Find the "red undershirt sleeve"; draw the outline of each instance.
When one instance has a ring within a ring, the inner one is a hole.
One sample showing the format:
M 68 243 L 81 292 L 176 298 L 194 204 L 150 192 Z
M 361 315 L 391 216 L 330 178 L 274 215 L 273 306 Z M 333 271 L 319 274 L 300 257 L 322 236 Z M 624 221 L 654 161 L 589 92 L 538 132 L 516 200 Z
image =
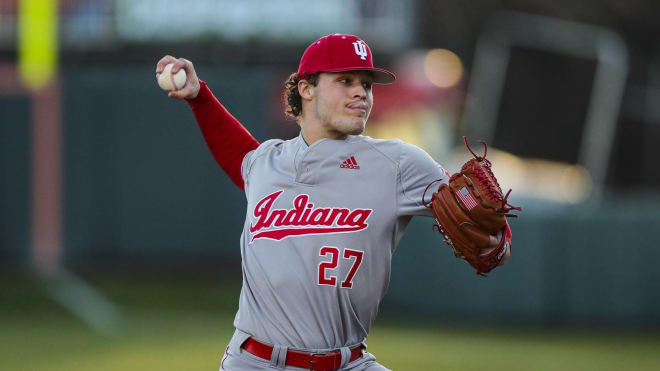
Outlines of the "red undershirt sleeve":
M 200 90 L 196 98 L 187 101 L 192 109 L 205 140 L 215 159 L 230 178 L 239 188 L 244 189 L 244 183 L 241 173 L 242 162 L 246 154 L 258 147 L 259 143 L 239 121 L 233 116 L 228 111 L 213 94 L 204 81 L 200 80 Z

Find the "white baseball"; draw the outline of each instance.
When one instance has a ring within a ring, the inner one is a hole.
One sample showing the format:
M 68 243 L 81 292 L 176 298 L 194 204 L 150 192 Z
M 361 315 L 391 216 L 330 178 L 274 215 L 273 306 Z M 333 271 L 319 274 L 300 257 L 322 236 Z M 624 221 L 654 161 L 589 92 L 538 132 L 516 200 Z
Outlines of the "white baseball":
M 173 63 L 169 63 L 171 64 L 166 65 L 163 71 L 159 74 L 157 79 L 159 85 L 163 90 L 170 91 L 182 89 L 186 82 L 186 73 L 184 69 L 180 69 L 177 73 L 173 74 L 171 72 L 172 66 L 173 68 Z

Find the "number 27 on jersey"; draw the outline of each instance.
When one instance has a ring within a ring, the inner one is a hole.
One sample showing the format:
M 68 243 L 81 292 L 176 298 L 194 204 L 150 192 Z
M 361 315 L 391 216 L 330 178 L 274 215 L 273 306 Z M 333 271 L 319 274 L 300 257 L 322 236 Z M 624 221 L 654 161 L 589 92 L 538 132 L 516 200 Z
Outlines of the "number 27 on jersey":
M 337 286 L 337 277 L 333 271 L 337 268 L 340 263 L 339 258 L 342 257 L 342 264 L 351 264 L 350 270 L 340 285 L 341 288 L 353 288 L 353 280 L 362 262 L 364 252 L 362 251 L 345 248 L 342 255 L 339 248 L 330 246 L 322 246 L 318 254 L 323 257 L 330 257 L 330 261 L 323 261 L 318 264 L 318 284 L 320 285 Z

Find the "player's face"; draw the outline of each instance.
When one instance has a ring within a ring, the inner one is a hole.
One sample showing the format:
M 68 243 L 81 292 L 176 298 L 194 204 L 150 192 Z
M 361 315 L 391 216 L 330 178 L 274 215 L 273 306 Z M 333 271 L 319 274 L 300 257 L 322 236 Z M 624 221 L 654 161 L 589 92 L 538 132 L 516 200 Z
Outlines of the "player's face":
M 373 104 L 372 86 L 373 78 L 369 71 L 351 71 L 350 72 L 328 73 L 321 73 L 316 87 L 315 107 L 317 117 L 327 132 L 336 135 L 357 135 L 363 132 Z

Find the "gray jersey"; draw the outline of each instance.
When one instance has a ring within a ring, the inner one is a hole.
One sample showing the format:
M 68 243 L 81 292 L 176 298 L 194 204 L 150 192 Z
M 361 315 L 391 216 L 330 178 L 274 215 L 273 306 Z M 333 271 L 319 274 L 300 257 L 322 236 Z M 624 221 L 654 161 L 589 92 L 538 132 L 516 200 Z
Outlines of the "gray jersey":
M 398 140 L 379 140 L 364 136 L 349 136 L 344 140 L 322 139 L 308 146 L 300 136 L 289 141 L 268 140 L 244 157 L 242 171 L 247 199 L 247 213 L 241 240 L 243 283 L 235 327 L 265 342 L 306 350 L 335 349 L 364 342 L 389 283 L 392 255 L 411 217 L 415 215 L 432 216 L 431 211 L 422 205 L 422 195 L 427 185 L 437 179 L 448 180 L 446 173 L 424 150 Z

